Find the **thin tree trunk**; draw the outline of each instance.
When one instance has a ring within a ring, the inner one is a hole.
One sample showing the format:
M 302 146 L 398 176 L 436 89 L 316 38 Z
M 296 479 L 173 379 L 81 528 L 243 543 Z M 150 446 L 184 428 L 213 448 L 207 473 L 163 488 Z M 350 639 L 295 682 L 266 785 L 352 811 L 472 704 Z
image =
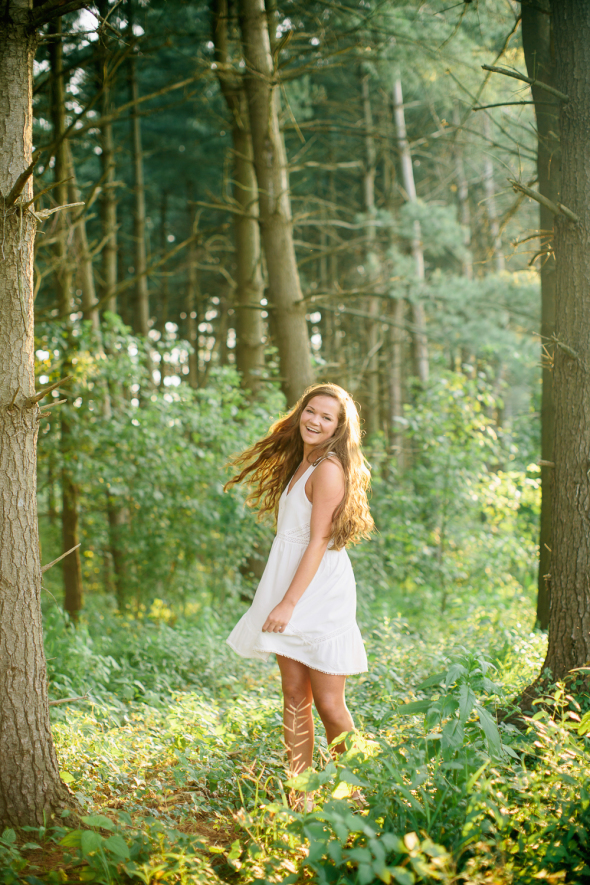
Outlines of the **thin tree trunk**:
M 463 157 L 463 146 L 459 143 L 460 129 L 460 112 L 456 103 L 453 110 L 453 118 L 456 129 L 455 139 L 453 148 L 454 152 L 455 172 L 457 191 L 458 214 L 463 236 L 464 256 L 462 260 L 462 273 L 470 281 L 473 277 L 473 266 L 471 250 L 471 216 L 469 202 L 469 192 Z
M 577 224 L 562 215 L 555 216 L 556 294 L 556 339 L 554 380 L 555 426 L 554 458 L 555 470 L 552 505 L 551 588 L 548 650 L 542 672 L 549 668 L 553 681 L 562 679 L 572 669 L 585 666 L 590 659 L 590 533 L 588 529 L 588 515 L 590 511 L 590 481 L 588 469 L 590 446 L 590 330 L 590 178 L 587 173 L 590 153 L 590 110 L 587 84 L 590 79 L 590 6 L 577 0 L 550 0 L 555 44 L 558 88 L 570 98 L 561 105 L 560 121 L 561 165 L 561 202 L 579 216 Z
M 78 281 L 82 293 L 81 303 L 84 319 L 91 321 L 93 331 L 98 334 L 100 330 L 100 322 L 98 313 L 92 258 L 88 244 L 85 216 L 80 213 L 81 217 L 74 225 L 74 239 L 76 250 Z M 77 183 L 75 170 L 69 144 L 66 143 L 68 172 L 69 172 L 68 192 L 69 202 L 81 202 L 81 195 Z
M 403 355 L 405 304 L 403 298 L 397 298 L 392 305 L 392 318 L 395 325 L 390 327 L 389 401 L 390 409 L 389 423 L 390 441 L 390 451 L 394 456 L 396 460 L 398 471 L 402 471 L 404 467 L 403 400 Z
M 228 0 L 216 0 L 213 34 L 216 52 L 217 73 L 221 88 L 232 117 L 233 167 L 233 195 L 239 210 L 234 216 L 234 232 L 236 256 L 236 281 L 235 308 L 237 316 L 236 329 L 236 365 L 241 375 L 243 386 L 254 394 L 258 390 L 264 365 L 264 324 L 260 308 L 263 291 L 260 238 L 258 192 L 249 124 L 247 99 L 242 76 L 231 69 L 229 63 L 228 34 Z
M 394 114 L 395 118 L 402 173 L 403 186 L 405 190 L 408 201 L 413 202 L 417 200 L 410 149 L 406 133 L 402 86 L 401 81 L 398 76 L 394 81 L 393 92 Z M 412 299 L 411 305 L 414 328 L 414 349 L 416 369 L 416 375 L 424 385 L 429 379 L 429 364 L 428 343 L 426 333 L 426 320 L 423 307 L 418 296 Z M 414 222 L 413 238 L 411 245 L 412 254 L 414 258 L 416 279 L 419 285 L 425 280 L 425 273 L 421 226 L 417 218 Z
M 542 376 L 541 431 L 541 500 L 537 612 L 536 616 L 539 627 L 545 631 L 549 625 L 549 605 L 551 558 L 551 502 L 553 479 L 553 468 L 549 466 L 554 460 L 555 407 L 553 397 L 553 373 L 551 363 L 555 322 L 556 266 L 552 251 L 553 215 L 546 207 L 539 205 L 540 247 L 549 250 L 541 256 L 541 342 Z M 522 9 L 522 36 L 528 75 L 555 87 L 556 76 L 549 0 L 536 0 L 535 4 L 523 4 Z M 560 201 L 560 159 L 558 107 L 547 103 L 547 94 L 532 86 L 537 124 L 538 147 L 537 158 L 538 186 L 540 192 L 554 202 Z
M 65 115 L 65 93 L 63 75 L 63 54 L 61 34 L 62 30 L 61 18 L 56 21 L 55 32 L 58 36 L 48 44 L 51 72 L 51 114 L 54 140 L 60 140 L 54 155 L 54 178 L 57 185 L 53 190 L 53 194 L 59 206 L 68 203 L 68 166 L 66 141 L 63 137 L 66 128 Z M 68 320 L 72 309 L 72 269 L 68 254 L 68 227 L 65 212 L 58 212 L 56 218 L 56 241 L 55 245 L 56 269 L 55 279 L 59 306 L 59 316 Z
M 500 228 L 496 203 L 496 193 L 494 177 L 493 161 L 487 148 L 484 153 L 484 187 L 491 245 L 491 249 L 495 272 L 501 272 L 505 270 L 505 262 L 501 239 Z M 483 133 L 487 144 L 491 143 L 491 136 L 490 121 L 488 115 L 484 112 L 483 119 Z
M 313 379 L 310 345 L 293 240 L 293 231 L 286 152 L 279 126 L 277 80 L 272 58 L 266 13 L 263 0 L 239 0 L 240 23 L 246 70 L 244 79 L 247 97 L 254 161 L 258 186 L 261 234 L 265 254 L 268 277 L 268 293 L 273 312 L 274 333 L 278 348 L 283 392 L 289 405 L 293 404 Z
M 61 780 L 51 735 L 47 698 L 47 682 L 40 607 L 41 579 L 36 492 L 36 452 L 39 417 L 39 406 L 28 407 L 25 398 L 34 394 L 33 264 L 35 231 L 34 217 L 20 205 L 34 196 L 31 177 L 25 185 L 20 203 L 6 210 L 4 201 L 21 173 L 27 169 L 32 159 L 32 80 L 35 39 L 30 30 L 28 8 L 16 2 L 8 2 L 0 21 L 0 197 L 3 214 L 0 262 L 0 351 L 3 357 L 0 378 L 0 715 L 2 747 L 0 770 L 0 828 L 48 825 L 54 812 L 67 800 L 67 792 Z
M 187 286 L 185 304 L 185 308 L 187 316 L 187 337 L 193 351 L 189 354 L 189 371 L 188 380 L 191 387 L 196 390 L 199 386 L 199 369 L 198 354 L 199 350 L 198 333 L 198 300 L 198 283 L 197 250 L 195 241 L 191 240 L 188 245 L 187 270 Z M 188 212 L 191 234 L 195 234 L 194 210 L 189 200 L 188 207 Z
M 138 334 L 147 337 L 150 328 L 149 321 L 150 317 L 145 234 L 146 219 L 145 192 L 141 130 L 141 123 L 136 102 L 139 97 L 136 69 L 136 60 L 133 51 L 129 57 L 128 78 L 130 101 L 134 102 L 131 112 L 131 129 L 133 176 L 133 220 L 134 264 L 137 280 L 135 288 L 134 329 Z M 129 14 L 131 26 L 132 4 L 129 2 Z
M 377 250 L 377 234 L 375 224 L 376 217 L 375 196 L 376 152 L 373 131 L 373 118 L 370 97 L 369 73 L 362 76 L 362 96 L 365 131 L 365 147 L 366 155 L 363 181 L 364 209 L 368 222 L 365 233 L 366 243 L 366 277 L 370 290 L 374 291 L 377 286 L 380 275 L 380 262 Z M 372 435 L 380 430 L 380 407 L 379 360 L 380 336 L 377 322 L 367 321 L 366 352 L 370 357 L 366 372 L 367 381 L 365 385 L 367 410 L 365 427 L 368 435 Z M 369 298 L 369 313 L 377 317 L 380 311 L 380 299 L 374 296 Z
M 103 182 L 100 199 L 101 233 L 105 242 L 102 251 L 102 265 L 103 287 L 101 296 L 106 299 L 106 309 L 113 313 L 117 313 L 117 306 L 115 292 L 118 277 L 117 270 L 117 209 L 115 175 L 115 148 L 112 122 L 104 122 L 100 129 L 101 159 Z M 102 89 L 101 116 L 106 119 L 112 111 L 112 75 L 109 71 L 109 47 L 107 35 L 103 33 L 99 47 L 99 84 Z M 106 16 L 109 7 L 107 0 L 96 0 L 102 18 Z
M 49 44 L 52 79 L 52 103 L 51 108 L 54 139 L 63 139 L 56 150 L 54 171 L 55 179 L 59 184 L 54 190 L 59 206 L 68 202 L 68 179 L 71 171 L 68 159 L 68 147 L 63 137 L 65 130 L 65 92 L 63 76 L 62 40 L 59 36 Z M 78 514 L 78 490 L 73 477 L 72 463 L 75 458 L 75 447 L 72 435 L 72 426 L 68 411 L 71 407 L 66 403 L 60 407 L 61 430 L 60 437 L 62 504 L 62 553 L 66 552 L 79 545 Z M 68 254 L 68 230 L 65 213 L 61 211 L 58 215 L 58 231 L 56 239 L 56 285 L 60 307 L 60 315 L 65 321 L 66 329 L 62 367 L 64 375 L 70 375 L 72 355 L 75 344 L 72 334 L 70 315 L 72 310 L 72 266 Z M 76 549 L 61 561 L 64 584 L 64 607 L 73 620 L 77 621 L 82 605 L 83 596 L 80 551 Z M 61 35 L 61 19 L 56 25 L 56 34 Z

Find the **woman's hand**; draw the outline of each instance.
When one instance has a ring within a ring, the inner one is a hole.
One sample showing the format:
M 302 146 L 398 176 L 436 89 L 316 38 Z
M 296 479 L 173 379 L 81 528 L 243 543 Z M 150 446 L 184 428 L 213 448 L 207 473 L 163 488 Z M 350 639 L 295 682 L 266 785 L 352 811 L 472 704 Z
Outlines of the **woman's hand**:
M 271 611 L 262 627 L 262 632 L 283 633 L 292 616 L 295 605 L 289 602 L 284 600 Z

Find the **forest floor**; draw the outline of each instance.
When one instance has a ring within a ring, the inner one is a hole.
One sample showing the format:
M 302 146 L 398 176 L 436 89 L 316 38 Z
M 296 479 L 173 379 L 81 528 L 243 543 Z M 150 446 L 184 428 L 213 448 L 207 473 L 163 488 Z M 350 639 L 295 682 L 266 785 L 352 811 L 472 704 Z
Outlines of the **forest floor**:
M 566 701 L 560 719 L 538 713 L 529 736 L 495 723 L 494 709 L 525 686 L 542 666 L 545 638 L 523 623 L 524 597 L 495 613 L 478 608 L 425 617 L 415 624 L 374 611 L 362 626 L 370 661 L 369 673 L 350 680 L 348 699 L 359 733 L 336 766 L 330 759 L 321 727 L 317 729 L 316 773 L 294 785 L 316 791 L 314 814 L 295 814 L 286 807 L 288 787 L 282 736 L 280 686 L 276 665 L 239 660 L 224 643 L 228 619 L 207 609 L 191 622 L 125 621 L 95 606 L 76 631 L 66 628 L 55 610 L 46 618 L 51 697 L 87 696 L 81 701 L 52 707 L 54 735 L 62 774 L 79 812 L 56 825 L 27 833 L 28 847 L 6 830 L 0 843 L 5 883 L 128 882 L 331 882 L 367 884 L 375 882 L 516 882 L 563 879 L 566 869 L 589 869 L 571 844 L 588 845 L 590 828 L 565 803 L 574 798 L 587 818 L 586 773 L 590 759 L 579 716 Z M 568 843 L 569 865 L 538 848 L 548 827 L 547 846 Z M 347 799 L 355 785 L 363 789 L 370 807 L 359 815 Z M 555 833 L 568 820 L 573 823 L 559 842 Z M 532 762 L 532 753 L 542 754 L 542 765 Z

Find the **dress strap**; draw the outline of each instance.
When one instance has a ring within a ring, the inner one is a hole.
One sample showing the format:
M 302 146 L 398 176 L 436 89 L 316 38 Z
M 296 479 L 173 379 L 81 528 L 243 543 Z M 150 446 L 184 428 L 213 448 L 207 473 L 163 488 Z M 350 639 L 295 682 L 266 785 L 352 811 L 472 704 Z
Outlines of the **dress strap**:
M 311 465 L 315 468 L 316 467 L 325 460 L 329 458 L 329 457 L 333 455 L 335 456 L 338 454 L 335 452 L 328 452 L 328 453 L 320 458 Z

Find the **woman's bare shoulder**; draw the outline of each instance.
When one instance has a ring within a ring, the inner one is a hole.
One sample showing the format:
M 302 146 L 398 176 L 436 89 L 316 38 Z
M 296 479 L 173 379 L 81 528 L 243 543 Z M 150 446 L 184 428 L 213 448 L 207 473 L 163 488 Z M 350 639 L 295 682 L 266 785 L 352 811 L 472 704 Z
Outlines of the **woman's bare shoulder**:
M 335 455 L 331 454 L 324 458 L 313 473 L 312 478 L 316 478 L 323 485 L 341 485 L 344 479 L 344 469 L 339 458 Z

